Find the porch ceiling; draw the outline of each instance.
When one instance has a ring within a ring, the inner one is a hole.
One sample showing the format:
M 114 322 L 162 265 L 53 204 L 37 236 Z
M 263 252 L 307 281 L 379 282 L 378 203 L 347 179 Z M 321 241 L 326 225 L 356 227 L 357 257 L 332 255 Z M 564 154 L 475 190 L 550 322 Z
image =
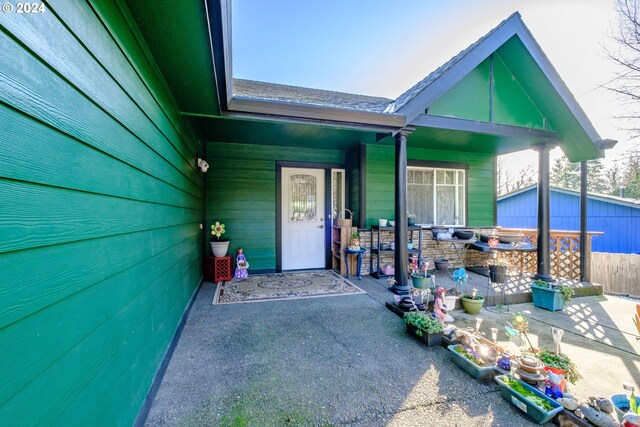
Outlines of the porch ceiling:
M 330 149 L 343 149 L 363 143 L 373 143 L 382 137 L 374 132 L 297 123 L 263 121 L 232 118 L 213 118 L 194 117 L 190 119 L 199 130 L 204 140 L 215 142 L 226 142 L 252 144 Z
M 164 0 L 151 3 L 147 0 L 124 0 L 142 34 L 153 58 L 167 82 L 181 112 L 215 115 L 220 114 L 209 34 L 205 1 Z
M 410 135 L 407 141 L 409 146 L 414 147 L 466 152 L 472 152 L 497 155 L 511 153 L 528 149 L 537 141 L 533 139 L 518 138 L 495 135 L 482 134 L 455 130 L 427 128 L 417 128 L 415 132 Z

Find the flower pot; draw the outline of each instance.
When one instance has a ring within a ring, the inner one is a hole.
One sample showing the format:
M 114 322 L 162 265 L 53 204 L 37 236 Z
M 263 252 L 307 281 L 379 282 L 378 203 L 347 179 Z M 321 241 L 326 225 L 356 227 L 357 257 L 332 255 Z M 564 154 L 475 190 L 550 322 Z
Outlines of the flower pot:
M 474 299 L 468 298 L 462 295 L 460 298 L 462 305 L 466 312 L 473 315 L 477 314 L 481 311 L 484 301 L 484 297 L 479 297 L 479 299 Z
M 408 334 L 412 335 L 425 344 L 429 347 L 434 346 L 440 345 L 443 334 L 443 332 L 429 334 L 424 332 L 422 336 L 418 336 L 416 333 L 417 329 L 415 326 L 407 324 L 406 329 Z
M 494 265 L 490 265 L 489 267 L 490 281 L 493 283 L 502 284 L 506 282 L 507 278 L 507 267 Z
M 411 275 L 413 286 L 414 288 L 418 288 L 419 289 L 428 287 L 429 284 L 431 280 L 431 275 L 427 273 L 427 277 L 423 277 L 425 276 L 421 274 L 413 274 Z
M 618 421 L 622 423 L 624 415 L 629 411 L 630 405 L 629 399 L 626 396 L 626 394 L 615 394 L 610 397 L 610 400 L 613 404 Z
M 449 260 L 447 259 L 437 259 L 433 261 L 437 270 L 447 270 L 449 266 Z
M 495 366 L 479 366 L 464 356 L 455 351 L 462 344 L 456 344 L 448 346 L 448 350 L 452 353 L 452 359 L 454 363 L 467 373 L 476 379 L 484 379 L 490 376 L 495 373 Z
M 210 242 L 212 250 L 214 257 L 223 257 L 227 254 L 230 241 L 226 240 L 228 241 L 212 241 Z
M 560 290 L 553 288 L 544 288 L 532 283 L 530 284 L 534 307 L 536 307 L 545 309 L 549 311 L 556 311 L 564 309 L 564 299 Z
M 458 296 L 452 295 L 445 295 L 444 298 L 444 302 L 448 310 L 451 311 L 456 309 L 457 302 L 459 298 Z
M 510 377 L 506 375 L 501 375 L 494 378 L 499 387 L 502 396 L 506 401 L 511 403 L 537 423 L 543 424 L 551 420 L 557 414 L 563 410 L 563 406 L 558 403 L 553 399 L 547 396 L 535 388 L 519 380 L 517 380 L 524 388 L 538 397 L 548 402 L 554 409 L 547 410 L 533 403 L 524 396 L 509 386 L 506 380 Z

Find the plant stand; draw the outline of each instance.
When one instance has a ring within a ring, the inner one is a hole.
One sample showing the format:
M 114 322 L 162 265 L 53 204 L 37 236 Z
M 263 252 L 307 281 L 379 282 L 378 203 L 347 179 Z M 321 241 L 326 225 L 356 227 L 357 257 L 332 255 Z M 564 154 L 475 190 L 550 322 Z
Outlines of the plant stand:
M 486 298 L 486 309 L 489 311 L 499 313 L 509 313 L 510 311 L 509 300 L 507 294 L 507 290 L 506 281 L 502 283 L 497 283 L 489 281 L 488 288 Z

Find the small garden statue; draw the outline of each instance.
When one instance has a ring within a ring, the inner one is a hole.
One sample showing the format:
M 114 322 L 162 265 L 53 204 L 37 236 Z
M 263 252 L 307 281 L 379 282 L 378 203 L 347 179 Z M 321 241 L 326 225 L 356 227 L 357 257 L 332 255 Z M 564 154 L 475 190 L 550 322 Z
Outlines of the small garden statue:
M 434 313 L 442 323 L 446 322 L 450 322 L 454 320 L 453 317 L 448 314 L 449 310 L 444 302 L 444 297 L 446 290 L 444 287 L 439 287 L 435 292 Z
M 234 275 L 234 279 L 243 280 L 249 278 L 248 272 L 249 264 L 246 259 L 242 248 L 239 248 L 237 252 L 236 261 L 236 269 Z

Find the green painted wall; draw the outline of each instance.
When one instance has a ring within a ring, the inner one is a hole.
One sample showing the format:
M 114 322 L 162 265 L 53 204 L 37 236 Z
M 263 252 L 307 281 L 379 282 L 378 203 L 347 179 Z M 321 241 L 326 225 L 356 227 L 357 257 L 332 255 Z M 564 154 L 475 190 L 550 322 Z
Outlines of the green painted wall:
M 207 229 L 215 220 L 225 224 L 225 237 L 231 239 L 229 254 L 235 254 L 238 247 L 242 247 L 252 269 L 276 269 L 276 161 L 329 163 L 344 164 L 345 158 L 344 151 L 293 147 L 270 146 L 217 142 L 208 142 L 207 147 L 207 160 L 211 167 L 206 175 L 207 201 L 206 205 Z
M 201 230 L 203 182 L 193 165 L 198 143 L 190 137 L 155 71 L 121 9 L 111 2 L 46 2 L 46 14 L 0 14 L 0 257 L 0 371 L 0 425 L 132 425 L 181 316 L 201 277 L 202 235 Z
M 545 122 L 544 117 L 503 60 L 498 54 L 493 54 L 491 59 L 486 59 L 446 93 L 434 102 L 428 109 L 428 115 L 445 116 L 539 129 L 545 129 Z M 491 83 L 491 60 L 493 64 L 493 87 Z
M 408 147 L 408 160 L 423 160 L 462 163 L 468 163 L 467 181 L 468 185 L 467 198 L 468 202 L 467 225 L 472 226 L 485 226 L 494 224 L 495 196 L 495 177 L 494 159 L 491 155 L 461 152 L 434 150 L 422 148 Z M 395 149 L 393 145 L 366 145 L 366 206 L 367 226 L 377 223 L 379 218 L 394 219 L 395 199 L 394 181 L 395 177 Z

